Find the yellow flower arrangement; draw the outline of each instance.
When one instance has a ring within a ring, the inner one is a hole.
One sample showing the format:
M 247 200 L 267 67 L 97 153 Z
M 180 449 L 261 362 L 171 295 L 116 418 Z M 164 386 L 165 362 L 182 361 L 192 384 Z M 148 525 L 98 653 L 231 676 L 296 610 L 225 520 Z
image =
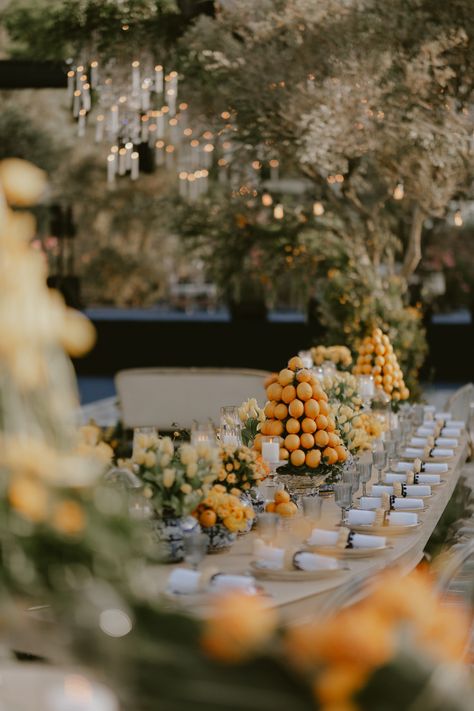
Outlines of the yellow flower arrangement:
M 227 445 L 222 447 L 220 451 L 221 463 L 221 469 L 217 477 L 219 482 L 229 491 L 238 497 L 242 491 L 248 491 L 255 486 L 268 475 L 269 469 L 259 453 L 244 446 L 238 447 Z
M 315 365 L 322 365 L 323 362 L 327 361 L 331 361 L 337 366 L 344 368 L 349 368 L 352 363 L 352 358 L 351 351 L 345 346 L 341 345 L 329 346 L 329 347 L 320 345 L 312 348 L 311 353 Z
M 262 423 L 265 421 L 266 417 L 263 409 L 260 408 L 255 397 L 243 402 L 239 409 L 239 417 L 242 424 L 242 428 L 241 432 L 243 443 L 247 446 L 251 447 L 253 444 L 257 435 L 260 431 Z
M 253 509 L 244 505 L 238 497 L 228 493 L 222 484 L 217 484 L 212 487 L 193 513 L 203 528 L 209 528 L 216 525 L 221 524 L 232 533 L 245 532 L 247 528 L 248 521 L 253 519 L 255 515 Z

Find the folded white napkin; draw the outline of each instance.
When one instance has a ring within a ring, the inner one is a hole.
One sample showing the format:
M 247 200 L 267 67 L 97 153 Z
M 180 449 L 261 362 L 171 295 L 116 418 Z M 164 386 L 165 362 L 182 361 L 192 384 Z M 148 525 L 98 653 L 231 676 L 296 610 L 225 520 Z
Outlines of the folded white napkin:
M 258 538 L 254 546 L 254 554 L 260 567 L 262 567 L 273 570 L 280 570 L 284 568 L 287 556 L 287 551 L 282 548 L 276 548 L 266 545 Z M 331 570 L 339 568 L 339 563 L 337 559 L 302 551 L 297 551 L 293 557 L 293 562 L 294 566 L 301 570 L 311 571 L 322 570 Z
M 424 503 L 422 499 L 402 497 L 396 497 L 393 504 L 394 509 L 424 509 Z M 361 497 L 360 502 L 361 509 L 366 509 L 368 510 L 380 508 L 382 505 L 382 499 L 374 496 L 372 497 Z
M 201 572 L 183 568 L 176 568 L 171 573 L 168 580 L 168 588 L 171 593 L 178 594 L 190 594 L 197 593 L 200 588 Z
M 373 524 L 375 519 L 376 513 L 373 511 L 358 509 L 351 509 L 348 513 L 348 522 L 349 526 L 354 525 L 360 525 Z M 388 516 L 388 521 L 389 525 L 406 525 L 418 523 L 418 517 L 416 513 L 407 512 L 391 511 Z
M 444 428 L 443 429 L 440 434 L 444 437 L 453 437 L 458 438 L 460 437 L 462 432 L 462 428 L 460 427 L 453 427 L 449 426 Z
M 424 486 L 419 484 L 417 485 L 407 485 L 406 490 L 407 496 L 411 497 L 424 496 L 431 496 L 431 490 L 430 486 Z M 406 478 L 404 479 L 396 479 L 391 484 L 381 485 L 373 485 L 371 491 L 371 495 L 375 497 L 380 496 L 384 493 L 391 495 L 393 494 L 393 484 L 397 481 L 403 484 Z M 395 475 L 402 477 L 406 475 Z
M 436 446 L 445 447 L 457 447 L 459 443 L 458 439 L 454 438 L 444 437 L 438 437 L 435 443 Z
M 438 447 L 431 448 L 430 457 L 450 457 L 454 456 L 454 451 L 451 449 L 446 449 Z M 407 458 L 424 458 L 424 449 L 420 449 L 411 447 L 408 447 L 404 452 L 403 456 Z
M 305 571 L 332 570 L 338 569 L 340 566 L 337 558 L 333 558 L 323 555 L 318 555 L 310 552 L 300 551 L 294 555 L 294 566 L 298 569 Z
M 347 522 L 349 526 L 356 525 L 362 525 L 373 524 L 375 519 L 375 511 L 366 510 L 358 509 L 351 509 L 348 511 Z
M 392 511 L 388 515 L 388 521 L 390 526 L 413 525 L 418 523 L 418 516 L 416 513 Z
M 447 463 L 424 463 L 424 473 L 443 473 L 447 472 L 449 468 Z M 397 465 L 397 472 L 405 472 L 410 471 L 413 467 L 413 462 L 399 462 Z
M 439 412 L 435 414 L 435 419 L 444 421 L 451 420 L 452 422 L 452 414 L 449 412 Z
M 238 590 L 251 594 L 255 594 L 257 592 L 254 578 L 249 576 L 239 575 L 217 574 L 211 578 L 210 587 L 211 591 Z
M 336 546 L 338 541 L 339 535 L 338 531 L 329 531 L 321 529 L 313 529 L 313 530 L 307 542 L 310 545 L 325 547 L 323 546 Z M 354 549 L 366 548 L 381 547 L 386 545 L 386 538 L 381 536 L 365 535 L 352 532 L 351 540 L 351 544 Z
M 452 449 L 443 448 L 436 446 L 431 452 L 431 456 L 434 457 L 453 457 L 454 455 L 454 450 Z
M 418 479 L 418 484 L 429 484 L 431 485 L 440 483 L 440 474 L 431 474 L 421 473 L 417 475 Z M 390 472 L 385 474 L 385 481 L 388 483 L 402 482 L 406 482 L 407 477 L 406 473 L 394 473 Z

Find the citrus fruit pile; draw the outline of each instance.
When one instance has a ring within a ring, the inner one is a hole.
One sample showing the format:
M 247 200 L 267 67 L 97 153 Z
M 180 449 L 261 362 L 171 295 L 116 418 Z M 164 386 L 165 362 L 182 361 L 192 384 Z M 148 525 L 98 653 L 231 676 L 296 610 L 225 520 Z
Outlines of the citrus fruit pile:
M 287 517 L 293 516 L 297 513 L 298 509 L 295 503 L 291 502 L 290 495 L 286 490 L 280 490 L 275 493 L 274 501 L 266 504 L 265 511 L 271 513 L 276 513 L 282 516 Z
M 381 388 L 394 400 L 406 400 L 409 396 L 409 391 L 404 382 L 403 375 L 389 338 L 380 328 L 375 328 L 371 334 L 363 339 L 359 349 L 359 355 L 353 372 L 357 375 L 373 375 L 375 386 Z
M 335 421 L 329 412 L 328 397 L 314 373 L 303 367 L 303 363 L 299 357 L 293 357 L 288 363 L 288 367 L 269 377 L 265 383 L 268 400 L 264 411 L 267 419 L 261 424 L 261 435 L 277 436 L 281 437 L 280 460 L 290 460 L 292 467 L 301 468 L 317 469 L 321 463 L 330 465 L 346 461 L 348 454 L 337 431 Z M 255 445 L 260 448 L 260 442 L 258 438 Z

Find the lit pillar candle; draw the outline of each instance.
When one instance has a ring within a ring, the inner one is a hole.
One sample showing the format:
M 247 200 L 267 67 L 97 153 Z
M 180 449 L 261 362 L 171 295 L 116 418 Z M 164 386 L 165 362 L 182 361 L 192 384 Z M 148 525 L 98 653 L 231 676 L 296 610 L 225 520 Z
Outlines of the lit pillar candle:
M 158 140 L 155 144 L 155 164 L 158 166 L 162 166 L 164 163 L 164 141 L 160 140 Z
M 67 91 L 68 99 L 71 101 L 73 97 L 75 86 L 75 74 L 74 70 L 70 70 L 67 74 Z
M 85 109 L 83 108 L 79 111 L 78 122 L 78 136 L 81 137 L 85 136 L 86 128 L 86 117 L 87 113 Z
M 163 74 L 163 67 L 160 65 L 155 65 L 155 92 L 160 95 L 163 94 L 164 81 Z
M 45 698 L 45 706 L 51 711 L 118 711 L 118 704 L 113 694 L 105 687 L 96 683 L 92 684 L 88 679 L 79 674 L 69 674 L 64 677 L 64 682 L 61 684 L 52 685 L 47 694 L 47 698 Z
M 274 464 L 279 462 L 279 451 L 280 447 L 278 438 L 274 437 L 262 437 L 262 457 L 267 463 Z
M 81 108 L 81 92 L 78 88 L 74 91 L 73 106 L 73 117 L 76 118 L 79 116 L 79 112 Z
M 98 73 L 98 68 L 99 64 L 97 60 L 93 60 L 91 63 L 90 68 L 90 83 L 92 88 L 96 87 L 98 83 L 99 74 Z
M 111 130 L 113 134 L 117 134 L 119 130 L 119 113 L 117 104 L 110 107 L 111 129 Z
M 139 176 L 139 153 L 135 151 L 131 153 L 131 179 L 133 180 L 137 180 Z
M 126 154 L 126 158 L 125 163 L 126 171 L 130 171 L 132 167 L 132 163 L 133 143 L 128 141 L 125 145 Z
M 98 143 L 102 141 L 104 137 L 104 116 L 105 115 L 101 114 L 97 116 L 96 122 L 95 137 L 95 141 Z
M 76 71 L 75 82 L 76 89 L 80 89 L 81 85 L 81 78 L 83 74 L 84 70 L 84 68 L 81 64 L 80 66 L 76 67 Z
M 174 157 L 175 147 L 171 144 L 167 146 L 166 147 L 165 151 L 166 155 L 166 168 L 170 170 L 171 169 L 173 168 L 174 164 Z
M 83 86 L 82 101 L 82 105 L 86 112 L 89 112 L 91 109 L 91 103 L 90 84 L 86 83 L 85 82 Z
M 143 81 L 141 89 L 141 107 L 144 112 L 149 111 L 150 107 L 150 91 L 148 81 Z
M 158 110 L 156 118 L 157 132 L 157 138 L 161 140 L 164 136 L 165 130 L 165 118 L 162 112 Z
M 116 167 L 116 154 L 110 153 L 107 158 L 107 182 L 110 186 L 115 183 Z
M 140 92 L 140 61 L 136 60 L 132 62 L 132 91 L 136 92 Z
M 118 167 L 118 174 L 123 176 L 126 172 L 126 162 L 127 150 L 124 148 L 120 148 L 119 150 Z
M 275 181 L 279 179 L 279 162 L 277 159 L 273 159 L 269 161 L 270 169 L 270 174 L 271 180 Z
M 149 118 L 146 114 L 141 117 L 141 141 L 143 142 L 147 142 L 148 140 L 149 135 L 148 124 Z
M 179 194 L 182 198 L 186 199 L 188 192 L 188 182 L 187 184 L 188 173 L 185 171 L 181 171 L 179 174 Z

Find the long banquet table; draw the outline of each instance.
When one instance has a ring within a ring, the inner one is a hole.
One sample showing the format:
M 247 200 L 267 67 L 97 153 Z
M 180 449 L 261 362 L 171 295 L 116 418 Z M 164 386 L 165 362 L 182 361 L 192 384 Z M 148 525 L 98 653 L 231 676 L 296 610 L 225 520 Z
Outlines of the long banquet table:
M 449 462 L 449 472 L 442 475 L 442 485 L 433 488 L 431 498 L 425 500 L 427 507 L 419 516 L 421 524 L 413 533 L 387 537 L 388 550 L 371 557 L 344 561 L 347 570 L 330 577 L 312 581 L 285 582 L 264 580 L 260 582 L 268 596 L 268 604 L 277 607 L 283 619 L 290 622 L 299 621 L 316 612 L 323 606 L 330 606 L 335 594 L 357 577 L 369 576 L 384 568 L 396 565 L 402 575 L 407 574 L 422 560 L 424 549 L 450 499 L 466 461 L 468 449 L 466 435 L 462 435 L 454 456 Z M 257 534 L 253 532 L 239 538 L 230 551 L 207 557 L 203 566 L 210 565 L 224 573 L 243 574 L 250 572 L 253 545 Z M 204 615 L 212 602 L 209 598 L 188 596 L 177 597 L 174 603 L 198 616 Z M 340 510 L 332 499 L 324 500 L 321 518 L 317 525 L 321 528 L 333 528 L 340 519 Z M 157 592 L 163 595 L 164 599 L 170 600 L 170 596 L 166 594 L 167 580 L 172 569 L 179 566 L 161 565 L 154 568 L 153 575 Z

